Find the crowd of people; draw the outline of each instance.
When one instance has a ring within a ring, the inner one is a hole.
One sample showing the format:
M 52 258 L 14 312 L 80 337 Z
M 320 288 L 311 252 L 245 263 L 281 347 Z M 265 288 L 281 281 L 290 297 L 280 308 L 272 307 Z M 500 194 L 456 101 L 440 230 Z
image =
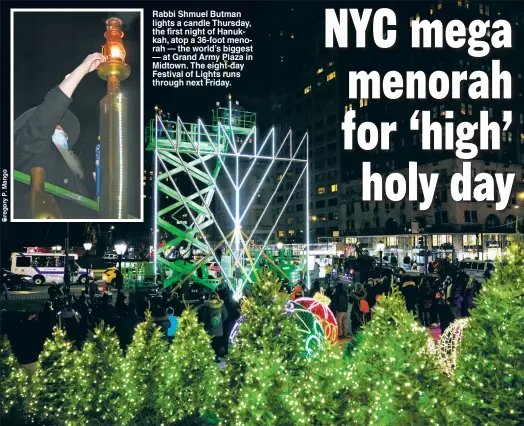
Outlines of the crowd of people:
M 38 312 L 1 310 L 0 333 L 7 335 L 11 343 L 13 352 L 21 364 L 31 364 L 36 362 L 45 342 L 52 334 L 54 327 L 58 325 L 65 330 L 68 338 L 76 348 L 81 349 L 85 341 L 90 338 L 95 327 L 101 321 L 114 328 L 124 353 L 132 340 L 137 325 L 145 319 L 146 311 L 150 311 L 155 321 L 163 329 L 165 340 L 172 341 L 178 325 L 178 318 L 186 307 L 178 292 L 160 288 L 154 293 L 142 295 L 132 304 L 120 286 L 113 288 L 116 292 L 114 303 L 111 291 L 104 284 L 101 289 L 96 280 L 86 284 L 85 288 L 78 297 L 62 285 L 55 284 L 48 287 L 49 300 L 44 303 Z M 217 361 L 222 360 L 228 354 L 228 337 L 235 322 L 240 316 L 240 305 L 233 297 L 233 291 L 220 287 L 214 292 L 208 293 L 208 297 L 198 306 L 198 316 L 211 338 L 212 347 L 215 351 Z
M 423 326 L 434 328 L 439 327 L 442 334 L 455 318 L 469 316 L 469 311 L 473 305 L 474 296 L 480 291 L 480 283 L 469 276 L 463 271 L 459 271 L 454 278 L 449 276 L 444 279 L 436 278 L 432 276 L 422 276 L 417 284 L 414 276 L 398 274 L 374 279 L 370 278 L 364 283 L 347 283 L 333 280 L 331 275 L 323 283 L 318 279 L 313 282 L 312 289 L 308 292 L 304 292 L 302 283 L 298 283 L 292 290 L 289 297 L 292 301 L 304 296 L 313 297 L 318 292 L 323 291 L 331 301 L 329 306 L 337 319 L 339 338 L 345 338 L 356 335 L 364 323 L 372 320 L 372 309 L 381 297 L 389 293 L 393 287 L 398 287 L 405 299 L 406 309 L 414 314 Z

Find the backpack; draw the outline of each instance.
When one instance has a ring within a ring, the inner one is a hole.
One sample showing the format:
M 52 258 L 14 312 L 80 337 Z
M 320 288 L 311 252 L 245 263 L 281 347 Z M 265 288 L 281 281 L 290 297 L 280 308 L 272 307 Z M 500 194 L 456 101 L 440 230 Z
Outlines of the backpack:
M 363 313 L 369 313 L 370 311 L 369 305 L 366 299 L 360 299 L 359 304 L 360 311 Z
M 222 318 L 221 311 L 221 309 L 209 308 L 210 310 L 210 328 L 214 328 L 218 326 L 221 322 Z

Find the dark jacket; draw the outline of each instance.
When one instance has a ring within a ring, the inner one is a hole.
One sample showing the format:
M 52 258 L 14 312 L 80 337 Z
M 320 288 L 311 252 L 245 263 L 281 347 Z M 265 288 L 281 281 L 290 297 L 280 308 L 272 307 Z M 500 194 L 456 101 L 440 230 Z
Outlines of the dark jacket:
M 338 288 L 335 292 L 333 297 L 335 310 L 337 312 L 347 312 L 348 310 L 349 305 L 348 300 L 348 293 L 343 290 L 338 290 Z
M 367 292 L 362 289 L 357 288 L 353 291 L 352 291 L 349 297 L 352 303 L 352 312 L 360 314 L 360 300 L 363 299 L 367 299 Z
M 403 284 L 401 291 L 404 297 L 406 302 L 406 306 L 407 310 L 413 311 L 417 305 L 418 299 L 418 290 L 415 284 L 416 283 L 412 281 L 408 281 Z
M 15 142 L 14 147 L 14 169 L 30 175 L 32 167 L 41 167 L 45 170 L 45 181 L 85 197 L 90 197 L 83 180 L 75 176 L 52 141 L 52 136 L 56 127 L 60 122 L 72 100 L 63 93 L 58 86 L 51 90 L 29 119 L 14 135 Z M 55 196 L 58 205 L 64 218 L 98 218 L 98 213 L 69 200 Z M 26 198 L 30 193 L 30 186 L 15 182 L 15 218 L 29 218 L 30 212 L 30 198 Z M 85 171 L 87 175 L 91 176 L 90 172 Z

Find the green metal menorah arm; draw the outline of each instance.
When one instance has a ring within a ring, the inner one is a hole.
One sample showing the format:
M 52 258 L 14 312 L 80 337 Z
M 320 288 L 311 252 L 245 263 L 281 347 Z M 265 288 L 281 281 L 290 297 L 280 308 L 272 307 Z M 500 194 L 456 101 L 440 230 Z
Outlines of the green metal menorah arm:
M 70 191 L 55 185 L 45 182 L 44 188 L 47 193 L 66 199 L 73 201 L 81 205 L 97 212 L 99 211 L 99 203 L 93 200 Z M 19 171 L 14 171 L 14 179 L 19 182 L 29 185 L 30 183 L 30 176 L 26 174 Z

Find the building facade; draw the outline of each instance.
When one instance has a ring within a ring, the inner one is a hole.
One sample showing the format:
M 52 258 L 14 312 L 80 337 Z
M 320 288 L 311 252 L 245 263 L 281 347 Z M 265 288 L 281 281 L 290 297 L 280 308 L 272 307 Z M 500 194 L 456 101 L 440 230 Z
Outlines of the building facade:
M 516 165 L 524 164 L 524 65 L 521 56 L 515 54 L 524 41 L 524 6 L 520 3 L 459 1 L 413 2 L 399 3 L 394 9 L 397 16 L 397 43 L 392 49 L 379 49 L 371 44 L 365 49 L 357 49 L 350 45 L 348 49 L 325 48 L 324 22 L 318 15 L 311 21 L 304 20 L 305 28 L 295 31 L 293 39 L 293 51 L 280 55 L 294 59 L 280 63 L 281 78 L 276 82 L 272 99 L 273 120 L 282 135 L 292 128 L 299 134 L 305 131 L 309 133 L 310 187 L 310 241 L 347 234 L 353 219 L 356 230 L 363 226 L 357 219 L 348 218 L 345 212 L 347 204 L 346 189 L 362 178 L 362 162 L 370 162 L 372 171 L 384 174 L 406 169 L 410 161 L 415 161 L 431 170 L 439 163 L 456 159 L 453 151 L 422 151 L 422 133 L 409 130 L 409 120 L 415 110 L 430 111 L 432 120 L 444 123 L 446 111 L 453 111 L 456 125 L 464 121 L 477 122 L 481 111 L 488 111 L 491 120 L 502 122 L 502 110 L 512 111 L 512 123 L 509 129 L 501 134 L 502 150 L 481 151 L 475 159 L 489 165 L 488 170 L 510 170 Z M 512 99 L 471 101 L 463 87 L 464 99 L 442 100 L 380 99 L 348 99 L 348 71 L 378 71 L 381 76 L 392 69 L 402 73 L 421 70 L 427 75 L 436 70 L 442 70 L 446 72 L 483 70 L 490 73 L 493 59 L 500 59 L 502 69 L 510 71 L 512 78 Z M 488 20 L 505 19 L 512 23 L 513 48 L 493 50 L 486 58 L 474 58 L 468 55 L 467 49 L 411 49 L 411 27 L 414 21 L 439 19 L 445 25 L 455 18 L 467 23 L 476 19 Z M 341 127 L 345 112 L 352 109 L 356 111 L 358 122 L 370 121 L 376 124 L 383 122 L 398 122 L 398 131 L 392 134 L 389 151 L 344 150 L 344 137 Z M 468 211 L 472 222 L 475 211 L 477 223 L 485 223 L 493 207 L 455 203 L 444 211 L 427 213 L 434 222 L 439 214 L 441 224 L 462 226 Z M 290 240 L 304 233 L 305 225 L 297 221 L 296 206 L 302 204 L 301 199 L 294 199 L 289 205 L 294 209 L 282 214 L 274 238 Z M 380 229 L 386 225 L 373 216 L 374 205 L 367 210 L 369 229 Z M 405 212 L 396 219 L 400 227 L 404 215 L 408 219 L 414 215 L 413 206 L 406 202 Z M 275 219 L 282 205 L 277 199 L 273 207 Z M 433 209 L 450 202 L 437 198 Z M 454 168 L 447 163 L 443 163 L 437 167 L 447 170 Z M 494 212 L 502 224 L 507 219 Z M 349 36 L 350 44 L 354 42 L 354 36 Z M 479 142 L 478 131 L 473 140 Z

